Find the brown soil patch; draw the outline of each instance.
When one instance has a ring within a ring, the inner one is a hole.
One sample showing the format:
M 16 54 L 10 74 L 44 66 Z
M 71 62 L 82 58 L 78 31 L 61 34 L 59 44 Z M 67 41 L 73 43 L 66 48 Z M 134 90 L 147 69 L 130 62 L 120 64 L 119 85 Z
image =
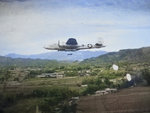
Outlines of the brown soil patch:
M 111 94 L 104 95 L 98 96 L 89 96 L 81 97 L 79 101 L 78 102 L 77 109 L 77 113 L 150 113 L 150 87 L 144 86 L 140 87 L 134 87 L 126 89 L 120 90 L 119 92 Z

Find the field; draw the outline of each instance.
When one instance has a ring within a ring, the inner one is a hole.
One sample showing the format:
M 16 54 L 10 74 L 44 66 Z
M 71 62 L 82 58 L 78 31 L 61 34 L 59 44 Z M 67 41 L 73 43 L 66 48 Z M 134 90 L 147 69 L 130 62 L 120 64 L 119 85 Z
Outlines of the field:
M 81 87 L 76 86 L 78 85 L 76 84 L 81 83 L 82 79 L 84 79 L 84 77 L 67 77 L 59 79 L 55 78 L 34 78 L 26 80 L 25 80 L 22 82 L 16 82 L 8 81 L 6 85 L 2 84 L 0 86 L 0 93 L 3 94 L 3 92 L 9 95 L 10 94 L 23 94 L 27 95 L 32 93 L 34 89 L 43 90 L 47 90 L 55 88 L 59 89 L 65 88 L 69 88 L 67 89 L 73 90 L 80 91 Z M 42 102 L 45 98 L 35 98 L 30 97 L 32 98 L 26 98 L 18 100 L 14 104 L 10 106 L 5 108 L 4 111 L 4 112 L 9 113 L 27 113 L 31 113 L 36 112 L 36 108 L 38 104 Z
M 18 85 L 18 82 L 12 84 L 8 84 L 12 82 L 9 82 L 5 85 L 7 86 L 1 85 L 0 86 L 0 92 L 4 91 L 3 90 L 4 88 L 6 92 L 10 92 L 23 93 L 30 93 L 34 90 L 36 89 L 51 88 L 63 88 L 67 87 L 72 90 L 77 90 L 80 88 L 76 85 L 78 84 L 82 83 L 80 82 L 85 78 L 83 77 L 67 77 L 65 78 L 58 79 L 54 78 L 37 78 L 29 79 L 23 82 L 20 82 Z
M 123 89 L 116 93 L 104 95 L 98 96 L 93 96 L 95 95 L 89 96 L 81 97 L 79 101 L 78 100 L 77 113 L 149 113 L 150 111 L 150 87 L 146 86 L 136 86 L 138 87 L 126 88 L 128 89 Z

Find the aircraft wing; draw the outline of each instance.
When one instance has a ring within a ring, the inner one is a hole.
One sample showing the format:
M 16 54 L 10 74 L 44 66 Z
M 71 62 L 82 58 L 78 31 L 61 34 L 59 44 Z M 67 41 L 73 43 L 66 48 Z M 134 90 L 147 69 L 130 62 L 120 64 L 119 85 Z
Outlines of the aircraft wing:
M 99 48 L 106 47 L 104 45 L 100 44 L 94 44 L 96 45 L 90 44 L 86 44 L 88 45 L 82 45 L 76 49 L 78 50 L 89 49 Z
M 59 50 L 60 49 L 58 45 L 56 44 L 52 44 L 54 45 L 44 46 L 45 49 L 52 50 Z

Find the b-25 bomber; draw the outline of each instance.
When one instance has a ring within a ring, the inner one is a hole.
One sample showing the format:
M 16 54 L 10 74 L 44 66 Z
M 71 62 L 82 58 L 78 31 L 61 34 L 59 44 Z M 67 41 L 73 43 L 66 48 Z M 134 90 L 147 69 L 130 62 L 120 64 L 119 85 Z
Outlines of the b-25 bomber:
M 79 45 L 78 46 L 77 40 L 74 38 L 69 38 L 67 42 L 66 43 L 61 45 L 59 41 L 58 40 L 58 44 L 55 44 L 43 47 L 46 49 L 51 50 L 66 51 L 76 51 L 80 50 L 89 49 L 100 48 L 105 47 L 102 43 L 102 41 L 99 41 L 95 44 L 91 44 L 83 45 L 85 44 Z

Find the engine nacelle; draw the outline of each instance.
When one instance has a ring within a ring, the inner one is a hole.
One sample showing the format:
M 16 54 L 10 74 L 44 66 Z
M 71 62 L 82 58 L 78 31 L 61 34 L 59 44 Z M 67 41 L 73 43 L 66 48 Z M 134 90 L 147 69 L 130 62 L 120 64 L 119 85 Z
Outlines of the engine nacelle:
M 86 45 L 89 47 L 87 48 L 92 48 L 94 46 L 91 44 Z

